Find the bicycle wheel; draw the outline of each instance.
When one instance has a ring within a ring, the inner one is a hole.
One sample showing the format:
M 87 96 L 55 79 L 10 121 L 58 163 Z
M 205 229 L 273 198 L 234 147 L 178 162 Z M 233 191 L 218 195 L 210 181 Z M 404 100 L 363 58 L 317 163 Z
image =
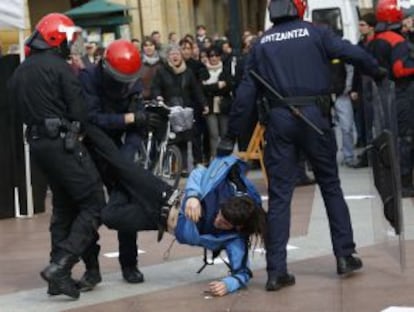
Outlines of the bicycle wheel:
M 175 188 L 178 186 L 180 180 L 183 167 L 183 163 L 181 152 L 178 147 L 174 145 L 169 145 L 167 149 L 162 161 L 161 165 L 158 169 L 157 175 L 163 180 L 170 185 Z

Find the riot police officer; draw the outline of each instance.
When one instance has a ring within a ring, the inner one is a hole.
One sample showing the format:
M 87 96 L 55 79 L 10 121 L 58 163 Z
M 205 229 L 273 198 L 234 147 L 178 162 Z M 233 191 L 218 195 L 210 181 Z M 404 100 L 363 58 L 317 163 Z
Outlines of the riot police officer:
M 388 70 L 390 83 L 392 81 L 395 89 L 395 100 L 390 106 L 397 111 L 389 117 L 384 126 L 393 131 L 398 141 L 400 169 L 401 176 L 402 194 L 403 197 L 414 197 L 412 148 L 413 132 L 412 119 L 413 121 L 413 105 L 414 85 L 413 81 L 414 73 L 414 59 L 409 42 L 401 33 L 402 23 L 404 17 L 402 8 L 398 6 L 396 0 L 380 0 L 377 5 L 376 10 L 376 14 L 377 24 L 375 37 L 370 43 L 368 47 L 370 51 L 377 59 L 381 65 Z
M 302 150 L 311 163 L 325 203 L 329 220 L 333 249 L 337 262 L 337 274 L 343 275 L 362 268 L 362 261 L 354 255 L 355 247 L 349 211 L 341 189 L 336 160 L 337 147 L 329 116 L 330 106 L 329 91 L 330 85 L 329 60 L 335 58 L 344 59 L 361 68 L 367 74 L 379 77 L 384 75 L 373 58 L 359 47 L 354 46 L 338 37 L 327 27 L 317 26 L 302 20 L 307 4 L 305 0 L 269 0 L 269 14 L 274 26 L 265 32 L 252 49 L 246 68 L 247 72 L 236 92 L 236 97 L 230 117 L 229 132 L 220 144 L 218 153 L 224 155 L 232 152 L 234 141 L 253 108 L 258 93 L 262 93 L 269 103 L 268 120 L 266 131 L 265 163 L 269 180 L 269 206 L 267 220 L 266 254 L 268 279 L 266 285 L 266 291 L 275 291 L 295 283 L 295 277 L 288 272 L 286 247 L 289 238 L 290 220 L 290 206 L 296 175 L 291 174 L 297 170 L 297 150 Z M 283 97 L 282 99 L 262 87 L 251 74 L 252 69 Z M 287 103 L 320 129 L 322 134 L 318 133 L 289 109 Z
M 63 14 L 51 13 L 40 20 L 26 45 L 30 48 L 30 57 L 17 68 L 10 83 L 11 92 L 19 113 L 27 127 L 27 139 L 30 145 L 30 151 L 33 159 L 45 173 L 53 194 L 53 209 L 50 228 L 52 247 L 50 255 L 50 264 L 41 272 L 41 276 L 52 286 L 55 292 L 75 298 L 79 298 L 79 291 L 71 277 L 71 269 L 77 263 L 79 258 L 98 237 L 97 231 L 100 224 L 100 211 L 104 204 L 104 196 L 100 176 L 88 152 L 82 142 L 82 129 L 87 117 L 81 85 L 66 61 L 70 51 L 70 46 L 81 30 L 73 24 L 72 20 Z
M 96 66 L 87 68 L 81 71 L 79 76 L 86 96 L 90 122 L 103 129 L 121 150 L 124 155 L 132 161 L 139 148 L 142 132 L 146 126 L 157 127 L 162 126 L 162 121 L 156 114 L 146 113 L 140 99 L 142 88 L 138 78 L 138 74 L 141 67 L 141 57 L 135 46 L 127 40 L 116 40 L 107 47 L 103 58 Z M 144 281 L 143 273 L 137 268 L 137 232 L 129 231 L 118 231 L 119 251 L 119 259 L 124 279 L 130 283 L 140 283 Z M 106 171 L 101 174 L 109 193 L 120 192 L 111 175 Z M 119 193 L 116 197 L 121 196 Z

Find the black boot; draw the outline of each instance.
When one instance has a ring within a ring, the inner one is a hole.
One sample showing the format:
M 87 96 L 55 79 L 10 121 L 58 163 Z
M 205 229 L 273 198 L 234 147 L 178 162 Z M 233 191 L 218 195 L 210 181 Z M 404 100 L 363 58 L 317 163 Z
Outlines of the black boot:
M 93 247 L 93 249 L 82 256 L 82 260 L 83 260 L 85 264 L 86 270 L 82 277 L 76 284 L 78 288 L 81 292 L 91 291 L 96 285 L 102 281 L 102 277 L 100 272 L 100 268 L 98 258 L 100 247 L 101 246 L 97 245 Z
M 277 291 L 284 287 L 291 286 L 295 284 L 295 277 L 293 274 L 287 273 L 285 274 L 280 276 L 274 277 L 268 277 L 268 279 L 265 287 L 266 291 Z
M 55 296 L 63 294 L 62 293 L 59 288 L 56 284 L 57 283 L 51 282 L 49 282 L 48 285 L 47 294 L 51 296 Z
M 346 275 L 362 268 L 363 264 L 360 258 L 350 255 L 349 256 L 339 257 L 336 258 L 337 262 L 337 274 L 340 275 Z
M 47 291 L 50 291 L 51 295 L 63 294 L 75 299 L 79 299 L 80 293 L 77 288 L 75 283 L 71 277 L 71 270 L 76 263 L 78 262 L 78 258 L 76 256 L 69 254 L 65 254 L 56 262 L 51 263 L 40 273 L 41 277 L 49 283 L 49 287 L 53 287 Z
M 136 267 L 135 266 L 133 267 L 126 267 L 122 268 L 122 273 L 124 280 L 128 282 L 133 284 L 140 283 L 144 282 L 144 276 L 142 272 Z
M 165 202 L 161 208 L 160 216 L 159 220 L 158 229 L 157 241 L 159 242 L 162 240 L 164 233 L 167 229 L 168 224 L 168 217 L 171 209 L 179 204 L 182 193 L 180 189 L 175 189 L 165 194 Z

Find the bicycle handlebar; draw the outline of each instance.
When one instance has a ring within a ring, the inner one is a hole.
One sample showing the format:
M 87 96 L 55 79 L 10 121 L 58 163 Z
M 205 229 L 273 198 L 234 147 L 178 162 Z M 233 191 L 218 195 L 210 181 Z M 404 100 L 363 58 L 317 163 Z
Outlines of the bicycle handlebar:
M 168 118 L 169 115 L 171 111 L 171 108 L 164 103 L 165 102 L 155 100 L 151 100 L 149 101 L 144 101 L 143 103 L 146 111 L 158 114 L 166 118 Z

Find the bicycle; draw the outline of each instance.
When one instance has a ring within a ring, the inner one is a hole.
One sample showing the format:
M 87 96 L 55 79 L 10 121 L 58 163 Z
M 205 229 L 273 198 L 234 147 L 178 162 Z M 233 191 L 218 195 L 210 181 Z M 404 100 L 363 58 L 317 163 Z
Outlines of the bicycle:
M 138 156 L 139 157 L 138 161 L 145 169 L 149 170 L 173 187 L 176 188 L 180 182 L 181 174 L 183 170 L 183 158 L 180 150 L 177 145 L 174 144 L 174 141 L 177 137 L 177 135 L 172 129 L 169 117 L 171 110 L 172 109 L 162 102 L 158 101 L 144 101 L 145 108 L 148 112 L 155 113 L 162 117 L 165 122 L 165 126 L 161 129 L 153 129 L 149 128 L 147 134 L 146 142 L 142 142 L 141 149 Z

